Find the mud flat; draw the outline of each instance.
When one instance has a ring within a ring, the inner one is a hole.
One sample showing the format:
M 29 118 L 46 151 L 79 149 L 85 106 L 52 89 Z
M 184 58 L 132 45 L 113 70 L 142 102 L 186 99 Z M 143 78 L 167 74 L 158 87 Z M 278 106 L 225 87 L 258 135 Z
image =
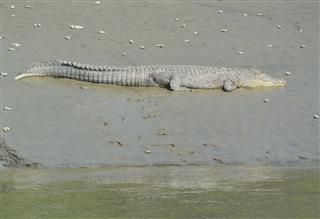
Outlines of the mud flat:
M 270 164 L 317 163 L 319 156 L 319 120 L 312 117 L 319 112 L 319 16 L 318 3 L 289 1 L 273 2 L 263 1 L 254 3 L 229 1 L 207 2 L 102 2 L 98 4 L 83 2 L 52 1 L 28 3 L 19 2 L 11 3 L 7 1 L 1 3 L 2 43 L 1 71 L 9 74 L 2 78 L 2 104 L 13 108 L 9 111 L 2 111 L 2 126 L 10 126 L 11 131 L 2 134 L 8 145 L 22 157 L 48 167 L 77 167 L 131 165 L 242 164 Z M 196 90 L 191 93 L 175 93 L 161 88 L 129 88 L 106 85 L 95 85 L 73 81 L 44 78 L 32 78 L 20 81 L 12 80 L 16 75 L 30 64 L 53 59 L 60 59 L 92 64 L 120 65 L 181 64 L 214 65 L 224 67 L 252 67 L 260 69 L 274 77 L 287 79 L 288 85 L 280 89 L 238 90 L 229 94 L 219 90 Z M 70 25 L 78 25 L 84 28 L 70 28 Z M 160 49 L 159 44 L 166 45 Z

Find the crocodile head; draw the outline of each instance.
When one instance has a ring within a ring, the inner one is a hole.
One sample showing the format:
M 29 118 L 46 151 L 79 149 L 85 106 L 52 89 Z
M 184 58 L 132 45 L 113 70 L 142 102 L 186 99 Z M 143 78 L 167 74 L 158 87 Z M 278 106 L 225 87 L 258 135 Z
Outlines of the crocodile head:
M 259 87 L 269 87 L 282 86 L 286 85 L 286 81 L 285 80 L 273 78 L 265 74 L 264 74 L 260 73 L 262 74 L 257 74 L 252 77 L 254 78 L 249 79 L 246 84 L 248 85 L 246 86 L 250 88 Z

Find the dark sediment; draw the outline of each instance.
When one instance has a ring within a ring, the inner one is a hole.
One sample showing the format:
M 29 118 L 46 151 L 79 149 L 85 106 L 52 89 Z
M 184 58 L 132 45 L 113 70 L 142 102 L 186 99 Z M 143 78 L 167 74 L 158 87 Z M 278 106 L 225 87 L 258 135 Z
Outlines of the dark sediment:
M 2 138 L 0 138 L 0 166 L 2 165 L 8 167 L 36 167 L 40 166 L 40 163 L 34 162 L 24 158 L 18 155 L 16 150 L 13 149 L 7 146 L 5 140 Z

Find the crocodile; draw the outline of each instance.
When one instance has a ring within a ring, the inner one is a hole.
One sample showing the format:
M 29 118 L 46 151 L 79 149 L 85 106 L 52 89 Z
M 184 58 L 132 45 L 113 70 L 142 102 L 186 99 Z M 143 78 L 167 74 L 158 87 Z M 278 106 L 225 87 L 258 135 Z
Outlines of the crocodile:
M 36 64 L 28 68 L 15 77 L 15 81 L 26 77 L 39 76 L 49 76 L 59 78 L 66 78 L 95 83 L 102 83 L 126 86 L 165 87 L 175 91 L 198 89 L 209 89 L 220 88 L 226 91 L 232 91 L 238 88 L 271 87 L 284 86 L 286 81 L 272 77 L 256 69 L 243 69 L 193 65 L 162 65 L 132 66 L 123 67 L 115 66 L 105 66 L 84 64 L 73 62 L 59 60 Z

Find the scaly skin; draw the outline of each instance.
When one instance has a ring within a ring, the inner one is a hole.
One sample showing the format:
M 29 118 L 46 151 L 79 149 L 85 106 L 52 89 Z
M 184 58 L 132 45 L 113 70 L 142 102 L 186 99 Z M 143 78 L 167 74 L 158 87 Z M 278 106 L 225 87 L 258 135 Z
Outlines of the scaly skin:
M 60 78 L 67 78 L 94 83 L 103 83 L 127 86 L 145 86 L 170 87 L 171 90 L 175 91 L 201 88 L 206 89 L 221 88 L 227 91 L 232 91 L 238 88 L 242 87 L 246 88 L 283 86 L 286 84 L 285 80 L 272 78 L 258 70 L 252 69 L 240 69 L 220 68 L 209 66 L 181 65 L 163 65 L 137 66 L 119 67 L 90 65 L 64 61 L 55 61 L 42 64 L 38 64 L 26 70 L 14 78 L 17 80 L 27 77 L 36 76 L 48 76 Z

